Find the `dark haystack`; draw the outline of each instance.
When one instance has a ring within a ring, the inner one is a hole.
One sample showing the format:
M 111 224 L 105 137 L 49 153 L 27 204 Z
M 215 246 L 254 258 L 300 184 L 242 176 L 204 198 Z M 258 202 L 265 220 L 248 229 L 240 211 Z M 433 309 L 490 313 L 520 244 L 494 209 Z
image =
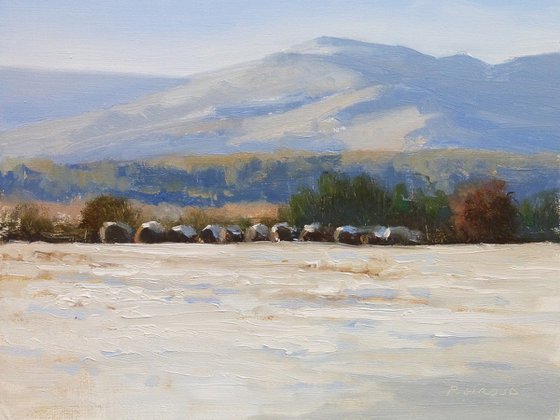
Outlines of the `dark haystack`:
M 120 222 L 104 222 L 101 228 L 100 227 L 99 235 L 101 242 L 106 243 L 129 243 L 133 241 L 134 233 L 134 229 L 128 225 L 124 223 Z
M 134 239 L 135 243 L 145 243 L 149 244 L 165 242 L 166 238 L 166 233 L 165 228 L 158 222 L 154 221 L 150 221 L 142 224 L 138 229 Z
M 390 234 L 390 229 L 387 227 L 378 225 L 376 226 L 363 228 L 363 232 L 361 238 L 363 244 L 377 245 L 384 244 L 388 244 L 388 238 Z
M 326 242 L 334 242 L 334 231 L 330 228 L 321 226 L 319 223 L 314 223 L 309 225 L 305 225 L 300 235 L 300 241 Z
M 402 226 L 398 226 L 394 227 L 388 227 L 389 233 L 387 240 L 388 244 L 419 244 L 423 242 L 423 236 L 422 232 L 410 229 L 406 227 Z
M 365 232 L 353 226 L 347 226 L 342 226 L 337 228 L 334 233 L 334 238 L 335 242 L 353 245 L 361 245 L 363 242 L 363 236 Z
M 225 242 L 229 243 L 234 242 L 243 242 L 245 237 L 242 230 L 241 229 L 238 225 L 231 225 L 226 227 L 225 232 Z
M 296 233 L 296 229 L 288 225 L 288 223 L 284 222 L 282 223 L 278 223 L 274 225 L 271 229 L 270 239 L 274 242 L 285 241 L 293 241 L 297 238 Z
M 246 230 L 246 240 L 250 242 L 263 241 L 268 241 L 270 237 L 269 229 L 266 225 L 258 223 L 250 227 Z
M 226 231 L 223 227 L 216 225 L 207 225 L 200 233 L 200 240 L 205 243 L 221 243 L 225 241 L 226 235 Z
M 173 227 L 169 230 L 167 235 L 170 242 L 193 243 L 198 241 L 198 236 L 196 231 L 193 227 L 186 225 L 179 225 Z

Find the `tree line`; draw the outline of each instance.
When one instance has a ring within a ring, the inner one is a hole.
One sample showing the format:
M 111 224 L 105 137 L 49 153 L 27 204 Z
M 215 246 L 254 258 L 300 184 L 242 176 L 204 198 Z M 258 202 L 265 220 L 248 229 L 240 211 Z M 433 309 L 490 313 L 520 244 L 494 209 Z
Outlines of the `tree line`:
M 325 172 L 319 178 L 315 187 L 302 187 L 290 198 L 288 203 L 280 207 L 276 218 L 257 220 L 246 218 L 212 220 L 201 210 L 191 210 L 178 220 L 167 223 L 188 224 L 199 230 L 207 224 L 238 224 L 243 230 L 254 223 L 263 223 L 269 227 L 278 222 L 286 222 L 295 227 L 316 224 L 331 232 L 337 227 L 350 225 L 365 229 L 381 226 L 401 226 L 422 233 L 422 242 L 434 244 L 451 243 L 475 243 L 482 242 L 501 243 L 519 241 L 559 240 L 560 201 L 558 191 L 545 191 L 521 202 L 516 201 L 515 193 L 506 189 L 506 183 L 498 178 L 466 183 L 457 187 L 451 195 L 439 190 L 430 193 L 417 189 L 410 189 L 400 183 L 390 190 L 384 187 L 368 174 L 352 176 L 336 172 Z M 136 227 L 143 222 L 141 210 L 128 199 L 109 195 L 101 195 L 86 202 L 81 212 L 81 220 L 79 224 L 51 220 L 40 206 L 32 203 L 22 203 L 0 214 L 0 239 L 96 242 L 100 241 L 99 230 L 105 221 L 117 221 Z
M 439 189 L 429 195 L 421 190 L 410 190 L 403 184 L 397 184 L 391 192 L 366 174 L 351 177 L 340 173 L 333 172 L 321 174 L 316 188 L 302 188 L 290 198 L 289 204 L 284 210 L 284 217 L 296 225 L 318 222 L 324 225 L 339 226 L 348 224 L 358 226 L 380 225 L 403 226 L 423 232 L 426 243 L 489 242 L 501 243 L 519 240 L 559 240 L 560 203 L 558 191 L 547 191 L 518 203 L 513 191 L 507 191 L 505 182 L 496 178 L 460 184 L 450 196 Z

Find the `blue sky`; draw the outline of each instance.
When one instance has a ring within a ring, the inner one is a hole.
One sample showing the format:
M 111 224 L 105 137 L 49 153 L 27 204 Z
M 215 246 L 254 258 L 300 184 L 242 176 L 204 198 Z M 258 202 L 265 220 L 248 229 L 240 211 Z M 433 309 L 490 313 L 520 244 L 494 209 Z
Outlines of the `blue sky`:
M 404 45 L 435 56 L 468 53 L 493 64 L 512 57 L 560 50 L 560 0 L 368 0 L 229 0 L 47 0 L 0 0 L 0 66 L 18 66 L 75 70 L 91 70 L 173 75 L 184 75 L 222 67 L 264 56 L 323 35 L 351 38 L 371 42 Z

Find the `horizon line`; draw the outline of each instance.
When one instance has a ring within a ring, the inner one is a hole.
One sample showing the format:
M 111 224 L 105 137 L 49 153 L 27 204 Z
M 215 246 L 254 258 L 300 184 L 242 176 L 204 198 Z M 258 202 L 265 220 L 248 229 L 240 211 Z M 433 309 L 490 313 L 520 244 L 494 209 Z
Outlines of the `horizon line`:
M 461 56 L 469 57 L 487 65 L 492 67 L 504 64 L 520 59 L 534 57 L 553 55 L 560 55 L 560 49 L 542 53 L 515 56 L 511 56 L 501 61 L 494 63 L 490 63 L 471 54 L 467 51 L 458 51 L 454 54 L 448 55 L 436 55 L 428 54 L 416 49 L 400 44 L 388 44 L 371 42 L 353 38 L 338 37 L 323 35 L 278 51 L 273 53 L 267 54 L 255 59 L 242 60 L 228 65 L 217 67 L 206 70 L 189 73 L 128 71 L 115 71 L 96 68 L 84 68 L 41 66 L 33 65 L 4 65 L 0 64 L 0 70 L 31 71 L 50 73 L 67 73 L 80 74 L 143 77 L 163 78 L 172 79 L 187 79 L 194 76 L 201 75 L 224 70 L 241 65 L 258 61 L 277 54 L 293 53 L 298 54 L 307 54 L 304 52 L 298 52 L 297 48 L 316 41 L 326 39 L 351 42 L 361 44 L 365 46 L 381 46 L 397 48 L 405 48 L 423 55 L 437 59 L 442 59 Z

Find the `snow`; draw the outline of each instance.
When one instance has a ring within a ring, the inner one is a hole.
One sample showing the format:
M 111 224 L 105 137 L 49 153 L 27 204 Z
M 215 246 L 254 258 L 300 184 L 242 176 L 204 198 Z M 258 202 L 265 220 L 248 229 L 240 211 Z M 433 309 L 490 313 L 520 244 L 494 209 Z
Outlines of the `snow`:
M 552 418 L 558 413 L 560 381 L 560 293 L 558 281 L 560 246 L 556 244 L 428 246 L 405 247 L 355 246 L 312 243 L 263 243 L 227 245 L 195 244 L 119 245 L 35 244 L 13 243 L 0 246 L 0 412 L 7 418 L 88 418 L 100 419 L 296 417 L 311 418 Z

